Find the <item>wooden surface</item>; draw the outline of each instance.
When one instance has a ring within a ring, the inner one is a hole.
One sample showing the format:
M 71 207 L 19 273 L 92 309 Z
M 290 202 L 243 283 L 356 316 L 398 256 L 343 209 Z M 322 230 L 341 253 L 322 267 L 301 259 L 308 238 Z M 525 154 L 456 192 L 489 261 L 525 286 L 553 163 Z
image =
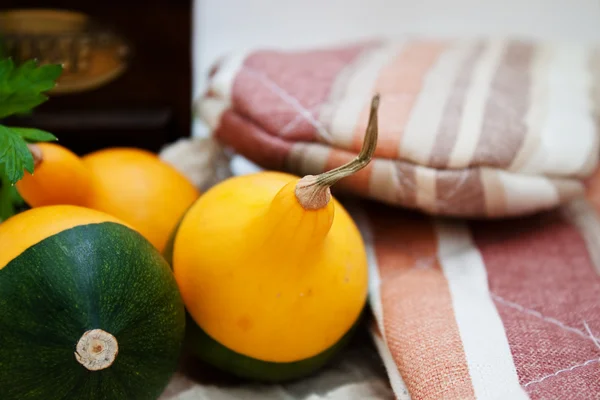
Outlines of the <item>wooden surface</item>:
M 131 44 L 131 61 L 125 73 L 103 87 L 84 93 L 53 96 L 48 102 L 39 107 L 32 116 L 13 122 L 22 125 L 48 129 L 57 135 L 63 144 L 81 154 L 103 147 L 128 145 L 158 151 L 163 144 L 191 134 L 191 0 L 141 0 L 86 2 L 74 0 L 4 0 L 0 4 L 0 11 L 17 8 L 48 8 L 73 10 L 88 14 L 98 22 L 116 31 Z

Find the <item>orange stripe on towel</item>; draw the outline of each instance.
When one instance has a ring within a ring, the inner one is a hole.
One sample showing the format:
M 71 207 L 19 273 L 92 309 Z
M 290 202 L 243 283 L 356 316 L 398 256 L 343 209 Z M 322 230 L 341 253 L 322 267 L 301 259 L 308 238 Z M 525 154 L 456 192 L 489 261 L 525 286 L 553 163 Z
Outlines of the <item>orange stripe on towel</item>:
M 590 177 L 585 181 L 586 187 L 586 198 L 592 205 L 596 211 L 596 212 L 600 213 L 600 170 L 598 171 Z
M 448 44 L 441 42 L 432 41 L 422 42 L 416 41 L 405 46 L 400 54 L 389 64 L 382 69 L 373 90 L 382 95 L 378 113 L 379 127 L 379 136 L 376 154 L 381 157 L 397 159 L 399 146 L 404 130 L 412 110 L 423 85 L 425 77 Z M 370 110 L 370 101 L 366 98 L 365 105 L 362 111 L 355 130 L 352 150 L 359 151 L 362 144 Z
M 462 343 L 454 314 L 449 286 L 440 266 L 437 255 L 438 244 L 434 228 L 429 220 L 418 216 L 410 216 L 382 207 L 382 211 L 370 213 L 374 248 L 381 282 L 380 291 L 382 307 L 384 334 L 391 353 L 409 391 L 412 399 L 474 399 L 474 392 Z

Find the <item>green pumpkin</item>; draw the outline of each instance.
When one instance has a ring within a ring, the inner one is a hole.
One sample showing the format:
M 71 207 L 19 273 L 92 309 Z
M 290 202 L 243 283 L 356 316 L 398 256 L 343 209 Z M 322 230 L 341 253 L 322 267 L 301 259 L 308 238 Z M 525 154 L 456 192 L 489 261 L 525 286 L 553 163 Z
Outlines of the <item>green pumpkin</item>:
M 115 219 L 99 212 L 71 206 L 54 206 L 28 210 L 0 224 L 0 399 L 5 400 L 155 400 L 160 396 L 177 368 L 185 330 L 185 310 L 173 275 L 166 261 L 154 247 L 138 233 Z

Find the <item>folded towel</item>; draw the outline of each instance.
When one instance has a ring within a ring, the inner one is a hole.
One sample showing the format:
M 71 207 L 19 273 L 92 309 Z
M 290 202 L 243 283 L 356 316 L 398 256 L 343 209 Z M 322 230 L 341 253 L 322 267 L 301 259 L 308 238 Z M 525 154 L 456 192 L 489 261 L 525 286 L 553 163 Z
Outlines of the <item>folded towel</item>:
M 454 216 L 491 218 L 524 215 L 550 209 L 582 195 L 585 189 L 582 180 L 591 175 L 597 167 L 599 146 L 596 112 L 600 97 L 600 52 L 591 46 L 571 43 L 535 43 L 511 39 L 485 40 L 440 40 L 412 38 L 400 41 L 377 41 L 311 51 L 256 51 L 231 55 L 222 59 L 212 71 L 207 92 L 197 101 L 197 113 L 211 128 L 216 138 L 264 168 L 290 171 L 299 175 L 316 174 L 340 165 L 355 156 L 359 149 L 367 122 L 369 102 L 373 93 L 381 93 L 379 145 L 371 165 L 353 177 L 339 183 L 338 189 L 392 205 L 418 209 L 431 214 Z

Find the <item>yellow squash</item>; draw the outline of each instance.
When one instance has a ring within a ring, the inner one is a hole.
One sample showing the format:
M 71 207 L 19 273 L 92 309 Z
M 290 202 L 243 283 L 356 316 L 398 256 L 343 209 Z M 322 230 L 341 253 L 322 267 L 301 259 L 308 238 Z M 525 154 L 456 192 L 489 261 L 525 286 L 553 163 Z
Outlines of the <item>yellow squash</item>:
M 186 177 L 170 165 L 162 161 L 156 154 L 136 148 L 112 148 L 96 151 L 81 158 L 65 147 L 52 143 L 41 143 L 29 146 L 36 161 L 34 174 L 27 173 L 16 185 L 19 192 L 26 202 L 32 207 L 52 205 L 74 205 L 89 208 L 107 213 L 131 225 L 151 242 L 161 252 L 184 212 L 198 197 L 200 193 Z
M 283 366 L 317 357 L 338 343 L 356 323 L 366 302 L 368 282 L 367 257 L 362 237 L 350 215 L 330 193 L 330 185 L 368 165 L 375 149 L 377 137 L 377 110 L 379 99 L 378 95 L 373 98 L 370 120 L 363 147 L 358 157 L 348 164 L 317 176 L 298 177 L 280 172 L 263 172 L 231 178 L 215 186 L 201 196 L 185 215 L 175 236 L 173 248 L 173 269 L 188 312 L 202 332 L 231 352 L 244 358 L 246 365 L 251 360 Z M 260 375 L 247 371 L 235 373 L 256 377 Z

